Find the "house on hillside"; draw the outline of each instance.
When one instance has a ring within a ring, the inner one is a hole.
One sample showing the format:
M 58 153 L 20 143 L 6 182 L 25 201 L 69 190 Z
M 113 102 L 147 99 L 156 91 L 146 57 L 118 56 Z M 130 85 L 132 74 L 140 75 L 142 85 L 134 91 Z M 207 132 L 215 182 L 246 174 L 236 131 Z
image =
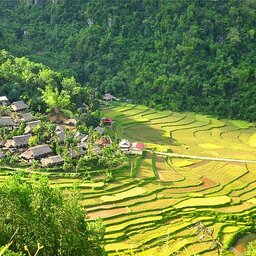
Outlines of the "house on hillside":
M 34 119 L 33 115 L 29 112 L 27 113 L 23 113 L 21 116 L 21 121 L 23 121 L 28 122 L 33 120 Z
M 111 126 L 113 121 L 113 119 L 112 118 L 104 117 L 101 119 L 102 124 L 106 126 Z
M 71 119 L 67 119 L 63 121 L 64 124 L 70 126 L 76 126 L 77 122 L 76 119 L 72 118 Z
M 55 130 L 58 131 L 64 131 L 64 127 L 61 125 L 57 125 Z
M 74 136 L 75 139 L 80 140 L 86 135 L 82 134 L 84 133 L 76 132 Z
M 43 144 L 45 145 L 40 145 L 33 147 L 30 148 L 21 154 L 20 157 L 21 158 L 26 160 L 39 159 L 46 157 L 52 154 L 53 151 L 51 149 L 47 144 Z
M 28 146 L 29 139 L 31 136 L 31 134 L 24 134 L 26 135 L 15 136 L 11 139 L 6 141 L 7 142 L 3 145 L 7 148 L 20 148 Z
M 104 135 L 105 131 L 104 133 L 104 128 L 103 128 L 99 126 L 97 126 L 94 130 L 98 132 L 101 136 Z
M 96 143 L 100 148 L 107 147 L 111 146 L 112 145 L 112 141 L 110 137 L 108 136 L 104 137 L 103 137 L 99 139 Z
M 41 120 L 38 120 L 34 121 L 28 122 L 26 127 L 25 128 L 25 132 L 26 134 L 32 131 L 32 129 L 41 123 Z
M 86 153 L 84 149 L 82 147 L 78 146 L 79 147 L 69 149 L 69 155 L 71 159 L 74 159 L 79 157 L 85 154 Z
M 89 136 L 90 135 L 86 135 L 81 138 L 81 143 L 86 142 L 88 140 Z
M 92 153 L 95 155 L 99 155 L 98 156 L 102 155 L 103 151 L 102 153 L 102 148 L 98 147 L 100 146 L 95 145 L 92 149 Z
M 103 95 L 102 98 L 104 101 L 109 101 L 118 100 L 118 99 L 109 93 L 107 93 Z
M 65 131 L 56 131 L 56 133 L 58 140 L 59 143 L 63 143 L 65 140 Z
M 7 97 L 5 96 L 0 96 L 0 105 L 4 106 L 7 105 L 8 105 L 9 101 Z
M 29 107 L 28 105 L 23 102 L 25 101 L 15 101 L 17 102 L 13 102 L 11 105 L 11 107 L 12 111 L 17 112 L 22 112 L 28 109 Z
M 7 116 L 3 116 L 1 117 L 0 118 L 0 128 L 4 128 L 3 127 L 10 129 L 8 130 L 12 130 L 15 125 L 11 117 Z
M 54 155 L 56 156 L 52 156 L 45 158 L 43 158 L 40 160 L 42 168 L 43 167 L 51 167 L 57 165 L 62 165 L 64 163 L 64 159 L 59 155 Z
M 84 149 L 87 149 L 88 147 L 88 142 L 87 141 L 89 137 L 89 135 L 85 135 L 83 134 L 82 133 L 81 140 L 79 136 L 80 142 L 78 143 L 78 147 L 79 146 Z
M 144 144 L 143 143 L 135 142 L 133 143 L 132 143 L 129 149 L 129 153 L 132 154 L 142 155 L 143 153 L 144 148 Z
M 130 148 L 131 144 L 128 140 L 124 139 L 120 141 L 119 146 L 120 150 L 125 153 L 128 153 Z

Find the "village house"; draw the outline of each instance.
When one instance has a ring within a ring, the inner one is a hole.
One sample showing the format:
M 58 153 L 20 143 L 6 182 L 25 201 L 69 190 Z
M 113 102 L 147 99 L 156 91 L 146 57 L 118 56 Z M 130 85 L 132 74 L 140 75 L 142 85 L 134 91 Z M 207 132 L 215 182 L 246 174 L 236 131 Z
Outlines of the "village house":
M 83 148 L 79 146 L 78 147 L 69 149 L 69 155 L 71 159 L 74 159 L 79 157 L 85 154 L 85 152 Z
M 103 95 L 102 98 L 104 101 L 111 101 L 116 100 L 118 99 L 109 93 L 107 93 Z
M 8 130 L 12 130 L 15 125 L 11 117 L 7 116 L 4 116 L 0 117 L 0 127 L 4 127 L 10 129 Z
M 142 155 L 143 153 L 144 145 L 143 143 L 135 142 L 133 143 L 132 143 L 129 149 L 129 153 L 132 154 Z
M 74 138 L 79 139 L 77 140 L 81 140 L 85 135 L 79 132 L 76 132 L 74 136 Z
M 58 131 L 64 131 L 64 127 L 60 125 L 57 125 L 55 130 Z
M 89 135 L 85 135 L 81 140 L 82 143 L 87 141 L 89 137 Z
M 111 126 L 113 121 L 113 119 L 112 118 L 104 117 L 101 119 L 102 124 L 106 126 Z
M 105 134 L 103 133 L 105 133 L 103 128 L 99 126 L 97 126 L 94 130 L 98 132 L 101 136 Z
M 130 148 L 131 144 L 128 140 L 124 139 L 120 141 L 119 146 L 120 150 L 125 153 L 128 153 Z
M 82 133 L 78 132 L 76 132 L 74 138 L 81 142 L 83 142 L 87 141 L 87 140 L 89 136 L 90 135 L 86 135 Z
M 99 139 L 96 143 L 100 148 L 107 147 L 111 146 L 112 145 L 112 141 L 110 137 L 108 136 L 104 137 L 103 137 Z
M 103 151 L 102 153 L 102 148 L 98 147 L 100 146 L 95 145 L 92 149 L 92 153 L 95 155 L 99 155 L 98 156 L 102 155 Z
M 84 149 L 87 149 L 88 147 L 88 142 L 87 141 L 89 137 L 89 135 L 85 135 L 83 133 L 81 137 L 75 137 L 79 140 L 81 141 L 79 143 L 78 141 L 78 146 Z
M 21 114 L 21 121 L 23 121 L 28 122 L 33 120 L 34 119 L 33 115 L 29 112 L 27 113 L 25 113 Z
M 80 142 L 79 141 L 78 146 L 84 149 L 85 151 L 88 147 L 88 142 L 84 141 L 85 142 Z
M 63 143 L 65 140 L 65 132 L 63 131 L 56 131 L 57 139 L 58 137 L 58 142 Z
M 57 165 L 60 165 L 64 163 L 64 159 L 59 155 L 54 155 L 56 156 L 52 156 L 45 158 L 44 158 L 40 160 L 42 168 L 43 167 L 49 167 Z
M 41 120 L 38 120 L 34 121 L 28 122 L 25 128 L 25 133 L 28 133 L 32 131 L 32 129 L 41 123 Z
M 7 148 L 20 148 L 28 146 L 29 139 L 31 136 L 31 134 L 24 134 L 26 135 L 15 136 L 11 139 L 6 141 L 7 142 L 3 145 Z
M 4 106 L 7 105 L 8 105 L 9 101 L 7 97 L 5 96 L 0 96 L 0 105 Z
M 78 146 L 84 149 L 87 149 L 88 147 L 88 142 L 87 141 L 89 137 L 89 135 L 87 135 L 81 134 L 83 135 L 82 138 L 81 137 L 79 144 L 78 142 Z
M 24 152 L 20 155 L 20 158 L 27 160 L 38 159 L 40 159 L 44 157 L 48 156 L 53 153 L 52 152 L 51 148 L 46 144 L 42 145 L 40 145 L 33 147 L 30 148 Z
M 77 122 L 76 119 L 72 118 L 72 119 L 63 120 L 65 121 L 63 122 L 65 125 L 72 126 L 76 126 Z
M 11 105 L 11 107 L 12 111 L 17 112 L 22 112 L 28 109 L 28 105 L 26 104 L 22 101 L 15 101 L 17 102 L 13 102 Z

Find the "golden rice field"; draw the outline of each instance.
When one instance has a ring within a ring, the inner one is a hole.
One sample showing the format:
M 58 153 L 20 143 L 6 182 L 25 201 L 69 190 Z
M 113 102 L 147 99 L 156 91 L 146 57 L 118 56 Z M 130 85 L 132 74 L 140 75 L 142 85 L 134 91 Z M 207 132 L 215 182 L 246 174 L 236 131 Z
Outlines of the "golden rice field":
M 88 221 L 101 218 L 105 226 L 105 248 L 109 256 L 134 255 L 142 256 L 197 255 L 218 256 L 218 249 L 212 238 L 206 235 L 202 238 L 202 231 L 197 234 L 196 223 L 201 222 L 208 228 L 213 229 L 213 239 L 219 239 L 223 250 L 229 248 L 237 234 L 251 228 L 252 220 L 256 215 L 256 164 L 248 164 L 214 161 L 171 158 L 154 154 L 150 150 L 137 159 L 132 158 L 133 177 L 131 177 L 131 168 L 113 171 L 113 181 L 108 181 L 105 174 L 93 175 L 91 180 L 80 178 L 71 178 L 72 173 L 63 175 L 52 173 L 47 173 L 51 181 L 52 185 L 61 189 L 71 188 L 75 183 L 80 192 L 81 203 L 87 212 Z M 102 115 L 113 118 L 115 122 L 109 133 L 117 132 L 118 137 L 145 142 L 146 148 L 166 152 L 171 152 L 192 155 L 253 160 L 256 159 L 256 129 L 254 125 L 242 121 L 220 120 L 211 117 L 190 113 L 177 113 L 169 111 L 159 112 L 141 105 L 121 104 L 115 107 L 104 109 Z M 4 180 L 11 173 L 3 170 L 0 174 L 0 180 Z
M 213 236 L 220 239 L 224 249 L 229 248 L 230 244 L 237 233 L 242 232 L 245 228 L 250 227 L 250 217 L 255 216 L 256 208 L 256 164 L 250 164 L 171 158 L 163 156 L 157 156 L 148 151 L 141 158 L 139 162 L 140 166 L 136 167 L 136 178 L 130 178 L 130 170 L 125 173 L 115 173 L 117 183 L 126 185 L 113 190 L 106 198 L 98 197 L 99 201 L 95 204 L 99 208 L 91 210 L 92 205 L 88 205 L 88 216 L 95 218 L 104 211 L 111 214 L 102 219 L 106 227 L 106 249 L 109 255 L 139 255 L 154 255 L 158 256 L 173 255 L 218 255 L 216 245 L 215 248 L 210 237 L 205 237 L 202 241 L 198 241 L 201 234 L 196 235 L 195 223 L 202 221 L 205 226 L 213 228 L 214 232 Z M 114 124 L 112 130 L 117 131 L 118 137 L 145 143 L 146 148 L 164 152 L 169 152 L 199 156 L 229 158 L 251 160 L 256 160 L 256 129 L 253 124 L 236 120 L 222 120 L 202 115 L 191 113 L 177 113 L 169 111 L 159 112 L 144 106 L 128 104 L 122 104 L 105 110 L 102 115 L 114 118 Z M 104 202 L 105 198 L 110 199 Z M 108 209 L 103 208 L 108 205 Z M 135 181 L 132 185 L 128 185 Z

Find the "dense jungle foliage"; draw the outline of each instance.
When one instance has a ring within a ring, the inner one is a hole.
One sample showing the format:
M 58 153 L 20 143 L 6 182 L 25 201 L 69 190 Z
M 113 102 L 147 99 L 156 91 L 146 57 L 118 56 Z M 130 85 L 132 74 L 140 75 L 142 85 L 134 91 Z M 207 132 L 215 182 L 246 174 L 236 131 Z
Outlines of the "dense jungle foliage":
M 256 92 L 255 88 L 256 72 L 256 28 L 256 0 L 213 0 L 209 1 L 201 0 L 106 0 L 78 0 L 74 1 L 64 0 L 12 0 L 0 2 L 0 48 L 4 48 L 17 56 L 25 56 L 62 71 L 66 74 L 76 76 L 81 83 L 86 83 L 102 92 L 110 92 L 117 96 L 131 98 L 136 102 L 140 102 L 161 109 L 167 108 L 177 110 L 199 111 L 223 117 L 238 118 L 254 121 L 256 111 L 255 102 Z

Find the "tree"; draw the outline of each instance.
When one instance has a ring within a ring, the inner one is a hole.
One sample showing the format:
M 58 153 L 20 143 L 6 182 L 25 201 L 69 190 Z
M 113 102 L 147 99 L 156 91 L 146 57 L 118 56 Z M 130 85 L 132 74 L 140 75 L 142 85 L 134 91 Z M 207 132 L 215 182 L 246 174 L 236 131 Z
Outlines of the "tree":
M 67 91 L 63 90 L 60 93 L 58 89 L 59 88 L 53 88 L 52 86 L 48 85 L 47 85 L 45 89 L 46 90 L 41 90 L 42 94 L 42 98 L 43 100 L 47 105 L 49 109 L 49 111 L 54 113 L 57 114 L 62 111 L 70 108 L 71 100 L 70 101 L 71 98 Z
M 40 255 L 50 256 L 83 255 L 93 255 L 98 256 L 105 255 L 102 247 L 103 231 L 101 224 L 96 222 L 92 223 L 86 222 L 84 212 L 79 206 L 78 200 L 76 196 L 65 196 L 59 191 L 50 187 L 48 180 L 43 177 L 36 177 L 32 178 L 31 182 L 23 181 L 21 175 L 15 175 L 4 183 L 0 190 L 0 212 L 1 216 L 0 223 L 0 244 L 6 245 L 17 229 L 18 231 L 9 250 L 16 252 L 23 251 L 24 245 L 27 245 L 32 255 L 37 249 L 37 242 L 45 247 L 40 251 Z
M 35 136 L 31 136 L 29 139 L 28 143 L 30 147 L 31 147 L 35 146 L 39 144 L 40 140 L 38 136 L 34 135 Z

